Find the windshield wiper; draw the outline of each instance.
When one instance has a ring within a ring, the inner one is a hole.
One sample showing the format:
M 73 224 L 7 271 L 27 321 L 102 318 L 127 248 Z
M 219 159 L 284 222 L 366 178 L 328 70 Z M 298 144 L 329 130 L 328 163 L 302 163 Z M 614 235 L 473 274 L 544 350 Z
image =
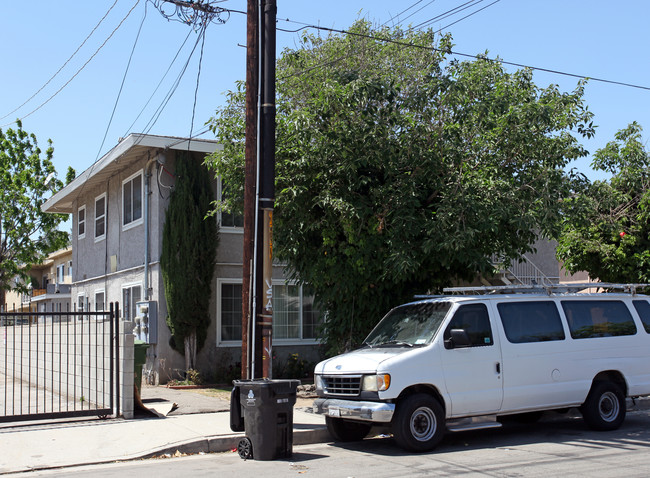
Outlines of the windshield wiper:
M 366 346 L 369 348 L 373 348 L 374 346 L 368 342 L 366 341 L 367 342 L 362 342 L 364 343 L 361 345 Z
M 400 346 L 406 346 L 412 348 L 414 345 L 410 343 L 401 341 L 393 340 L 391 341 L 386 342 L 376 345 L 379 346 L 393 346 L 391 345 Z

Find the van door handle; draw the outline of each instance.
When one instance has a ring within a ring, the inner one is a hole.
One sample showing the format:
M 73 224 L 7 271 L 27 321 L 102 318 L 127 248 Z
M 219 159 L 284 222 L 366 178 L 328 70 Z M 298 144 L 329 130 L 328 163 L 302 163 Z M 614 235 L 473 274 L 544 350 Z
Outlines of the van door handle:
M 501 372 L 501 367 L 499 362 L 497 362 L 496 365 L 496 373 L 500 374 Z

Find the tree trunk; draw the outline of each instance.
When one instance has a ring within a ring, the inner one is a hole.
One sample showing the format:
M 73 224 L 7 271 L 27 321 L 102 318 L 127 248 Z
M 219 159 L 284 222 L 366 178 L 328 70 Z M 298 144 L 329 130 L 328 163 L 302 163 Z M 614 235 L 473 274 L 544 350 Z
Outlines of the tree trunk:
M 191 369 L 195 369 L 196 361 L 196 348 L 197 342 L 196 335 L 196 331 L 194 331 L 184 338 L 185 354 L 186 372 Z

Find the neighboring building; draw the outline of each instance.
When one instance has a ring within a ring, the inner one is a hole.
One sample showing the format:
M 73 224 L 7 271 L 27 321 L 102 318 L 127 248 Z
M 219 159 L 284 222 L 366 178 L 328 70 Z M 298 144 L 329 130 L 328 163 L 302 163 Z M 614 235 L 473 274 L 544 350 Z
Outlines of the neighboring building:
M 134 134 L 120 140 L 119 144 L 50 199 L 42 208 L 46 212 L 72 214 L 72 246 L 73 256 L 72 299 L 77 308 L 99 309 L 113 302 L 120 302 L 122 320 L 132 321 L 138 313 L 136 306 L 138 302 L 151 301 L 150 312 L 157 315 L 157 343 L 149 348 L 145 370 L 150 382 L 163 382 L 178 377 L 184 366 L 184 357 L 169 346 L 170 333 L 166 321 L 167 316 L 160 261 L 165 214 L 175 180 L 174 174 L 176 162 L 189 152 L 194 158 L 201 159 L 221 147 L 216 141 L 162 136 Z M 198 368 L 208 378 L 214 376 L 219 370 L 239 362 L 241 357 L 241 312 L 243 233 L 240 218 L 222 213 L 219 217 L 220 235 L 210 308 L 211 322 L 205 346 L 197 356 Z M 274 318 L 273 349 L 281 356 L 296 352 L 312 360 L 317 358 L 315 329 L 320 315 L 313 309 L 313 300 L 300 286 L 285 282 L 282 267 L 275 265 L 273 273 Z M 215 199 L 221 196 L 221 184 L 214 180 Z
M 29 275 L 31 278 L 30 293 L 23 294 L 13 291 L 9 291 L 6 296 L 7 310 L 29 310 L 41 312 L 46 311 L 67 311 L 71 309 L 72 257 L 72 248 L 68 247 L 51 253 L 41 264 L 29 266 Z

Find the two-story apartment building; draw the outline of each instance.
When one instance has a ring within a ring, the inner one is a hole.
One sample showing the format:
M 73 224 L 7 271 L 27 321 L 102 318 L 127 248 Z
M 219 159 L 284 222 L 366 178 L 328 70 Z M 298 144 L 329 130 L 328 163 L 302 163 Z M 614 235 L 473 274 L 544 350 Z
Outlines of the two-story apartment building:
M 6 295 L 6 303 L 8 310 L 33 311 L 39 312 L 57 310 L 66 311 L 71 309 L 71 289 L 73 265 L 72 260 L 72 248 L 68 247 L 51 253 L 41 264 L 26 266 L 31 281 L 28 285 L 29 293 L 20 293 L 16 291 L 9 291 Z
M 45 212 L 72 214 L 72 299 L 78 308 L 99 309 L 112 302 L 119 302 L 123 321 L 133 321 L 138 313 L 137 303 L 150 302 L 150 314 L 156 315 L 157 341 L 149 348 L 145 373 L 151 381 L 162 382 L 178 377 L 184 366 L 184 358 L 169 345 L 170 334 L 166 321 L 167 316 L 160 262 L 165 215 L 175 182 L 176 163 L 188 153 L 197 161 L 221 147 L 216 141 L 138 134 L 131 134 L 43 205 Z M 219 215 L 219 241 L 210 307 L 211 323 L 206 344 L 197 356 L 198 368 L 208 378 L 220 368 L 241 360 L 241 316 L 243 233 L 240 218 L 225 213 Z M 273 272 L 274 317 L 273 344 L 279 355 L 299 352 L 315 359 L 316 327 L 319 317 L 313 306 L 313 298 L 305 294 L 301 286 L 285 282 L 281 265 L 276 265 Z M 220 198 L 221 184 L 216 178 L 213 183 L 215 198 Z

